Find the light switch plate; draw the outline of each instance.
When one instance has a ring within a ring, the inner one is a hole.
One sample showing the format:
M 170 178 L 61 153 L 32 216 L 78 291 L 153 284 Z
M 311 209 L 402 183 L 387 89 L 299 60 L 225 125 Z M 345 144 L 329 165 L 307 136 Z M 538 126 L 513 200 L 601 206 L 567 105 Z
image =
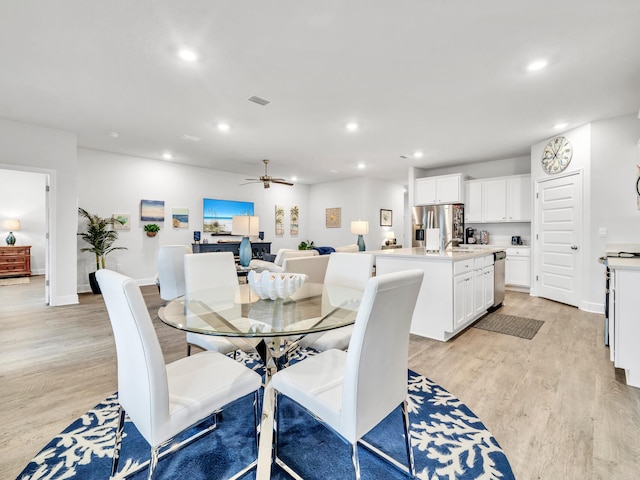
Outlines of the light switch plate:
M 607 237 L 608 233 L 608 231 L 607 227 L 600 227 L 599 230 L 599 236 L 602 237 Z

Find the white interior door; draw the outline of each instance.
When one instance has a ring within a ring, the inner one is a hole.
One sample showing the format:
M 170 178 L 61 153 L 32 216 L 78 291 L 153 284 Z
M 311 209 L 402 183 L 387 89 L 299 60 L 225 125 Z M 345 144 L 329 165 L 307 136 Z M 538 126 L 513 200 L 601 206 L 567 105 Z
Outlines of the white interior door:
M 582 181 L 581 172 L 538 182 L 536 198 L 538 219 L 537 224 L 537 283 L 539 296 L 578 307 L 581 298 L 582 278 L 581 228 L 582 216 Z

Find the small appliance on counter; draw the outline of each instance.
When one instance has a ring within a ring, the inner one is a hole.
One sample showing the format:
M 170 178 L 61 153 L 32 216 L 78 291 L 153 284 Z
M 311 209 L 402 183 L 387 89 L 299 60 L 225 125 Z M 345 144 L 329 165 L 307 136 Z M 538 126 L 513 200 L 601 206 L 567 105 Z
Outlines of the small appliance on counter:
M 522 240 L 521 236 L 517 235 L 516 236 L 512 236 L 511 240 L 511 244 L 514 245 L 522 245 Z
M 465 243 L 468 244 L 475 244 L 476 242 L 475 233 L 475 229 L 471 227 L 467 227 L 465 233 Z
M 479 244 L 481 244 L 485 245 L 489 244 L 489 232 L 485 230 L 481 230 L 479 233 Z

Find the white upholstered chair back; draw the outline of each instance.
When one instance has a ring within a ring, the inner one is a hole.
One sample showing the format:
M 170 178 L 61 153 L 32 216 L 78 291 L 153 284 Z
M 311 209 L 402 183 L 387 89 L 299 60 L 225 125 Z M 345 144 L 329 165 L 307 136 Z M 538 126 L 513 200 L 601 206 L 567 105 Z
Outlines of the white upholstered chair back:
M 184 259 L 184 255 L 193 253 L 191 247 L 186 245 L 166 245 L 159 248 L 158 257 L 158 277 L 160 289 L 160 297 L 164 300 L 172 300 L 185 294 Z
M 372 276 L 374 259 L 374 255 L 363 253 L 349 253 L 333 252 L 330 256 L 326 271 L 324 283 L 328 284 L 353 288 L 359 290 L 364 290 L 368 280 Z
M 368 282 L 357 315 L 347 354 L 342 395 L 342 406 L 339 433 L 349 441 L 355 442 L 376 425 L 406 399 L 407 391 L 408 350 L 411 320 L 424 274 L 419 269 L 373 277 Z
M 153 446 L 166 439 L 162 437 L 166 432 L 163 426 L 169 424 L 169 400 L 166 368 L 160 345 L 140 289 L 132 279 L 114 271 L 101 269 L 96 274 L 109 315 L 115 339 L 118 369 L 118 397 L 120 403 L 145 439 Z
M 238 280 L 234 257 L 232 252 L 208 252 L 210 253 L 189 254 L 184 256 L 185 287 L 187 292 L 192 291 L 199 290 L 203 288 L 211 288 L 234 285 L 238 285 Z

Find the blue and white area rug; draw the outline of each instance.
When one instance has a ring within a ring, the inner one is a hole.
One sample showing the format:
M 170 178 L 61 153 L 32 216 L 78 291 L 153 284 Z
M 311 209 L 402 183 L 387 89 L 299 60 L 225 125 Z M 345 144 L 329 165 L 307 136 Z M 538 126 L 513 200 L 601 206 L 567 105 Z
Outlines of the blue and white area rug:
M 418 480 L 484 479 L 515 479 L 508 461 L 496 440 L 477 417 L 456 397 L 422 375 L 408 371 L 408 399 L 411 428 L 411 438 Z M 117 398 L 115 393 L 78 419 L 52 440 L 36 455 L 19 476 L 17 480 L 109 479 L 118 409 Z M 228 478 L 256 458 L 252 434 L 253 420 L 252 396 L 248 396 L 224 410 L 216 430 L 187 447 L 160 460 L 157 469 L 157 479 L 215 480 Z M 306 479 L 338 479 L 353 478 L 349 447 L 293 403 L 283 398 L 281 410 L 279 457 Z M 401 414 L 399 410 L 393 413 L 364 438 L 402 463 L 406 465 Z M 149 458 L 149 446 L 132 424 L 127 420 L 122 445 L 119 479 Z M 360 455 L 362 479 L 406 480 L 405 475 L 362 448 Z M 272 480 L 284 480 L 290 478 L 275 465 L 272 469 Z M 136 480 L 145 480 L 148 470 L 144 469 L 129 478 Z M 253 359 L 244 357 L 245 364 L 253 368 L 259 368 Z M 254 470 L 244 478 L 256 479 Z

